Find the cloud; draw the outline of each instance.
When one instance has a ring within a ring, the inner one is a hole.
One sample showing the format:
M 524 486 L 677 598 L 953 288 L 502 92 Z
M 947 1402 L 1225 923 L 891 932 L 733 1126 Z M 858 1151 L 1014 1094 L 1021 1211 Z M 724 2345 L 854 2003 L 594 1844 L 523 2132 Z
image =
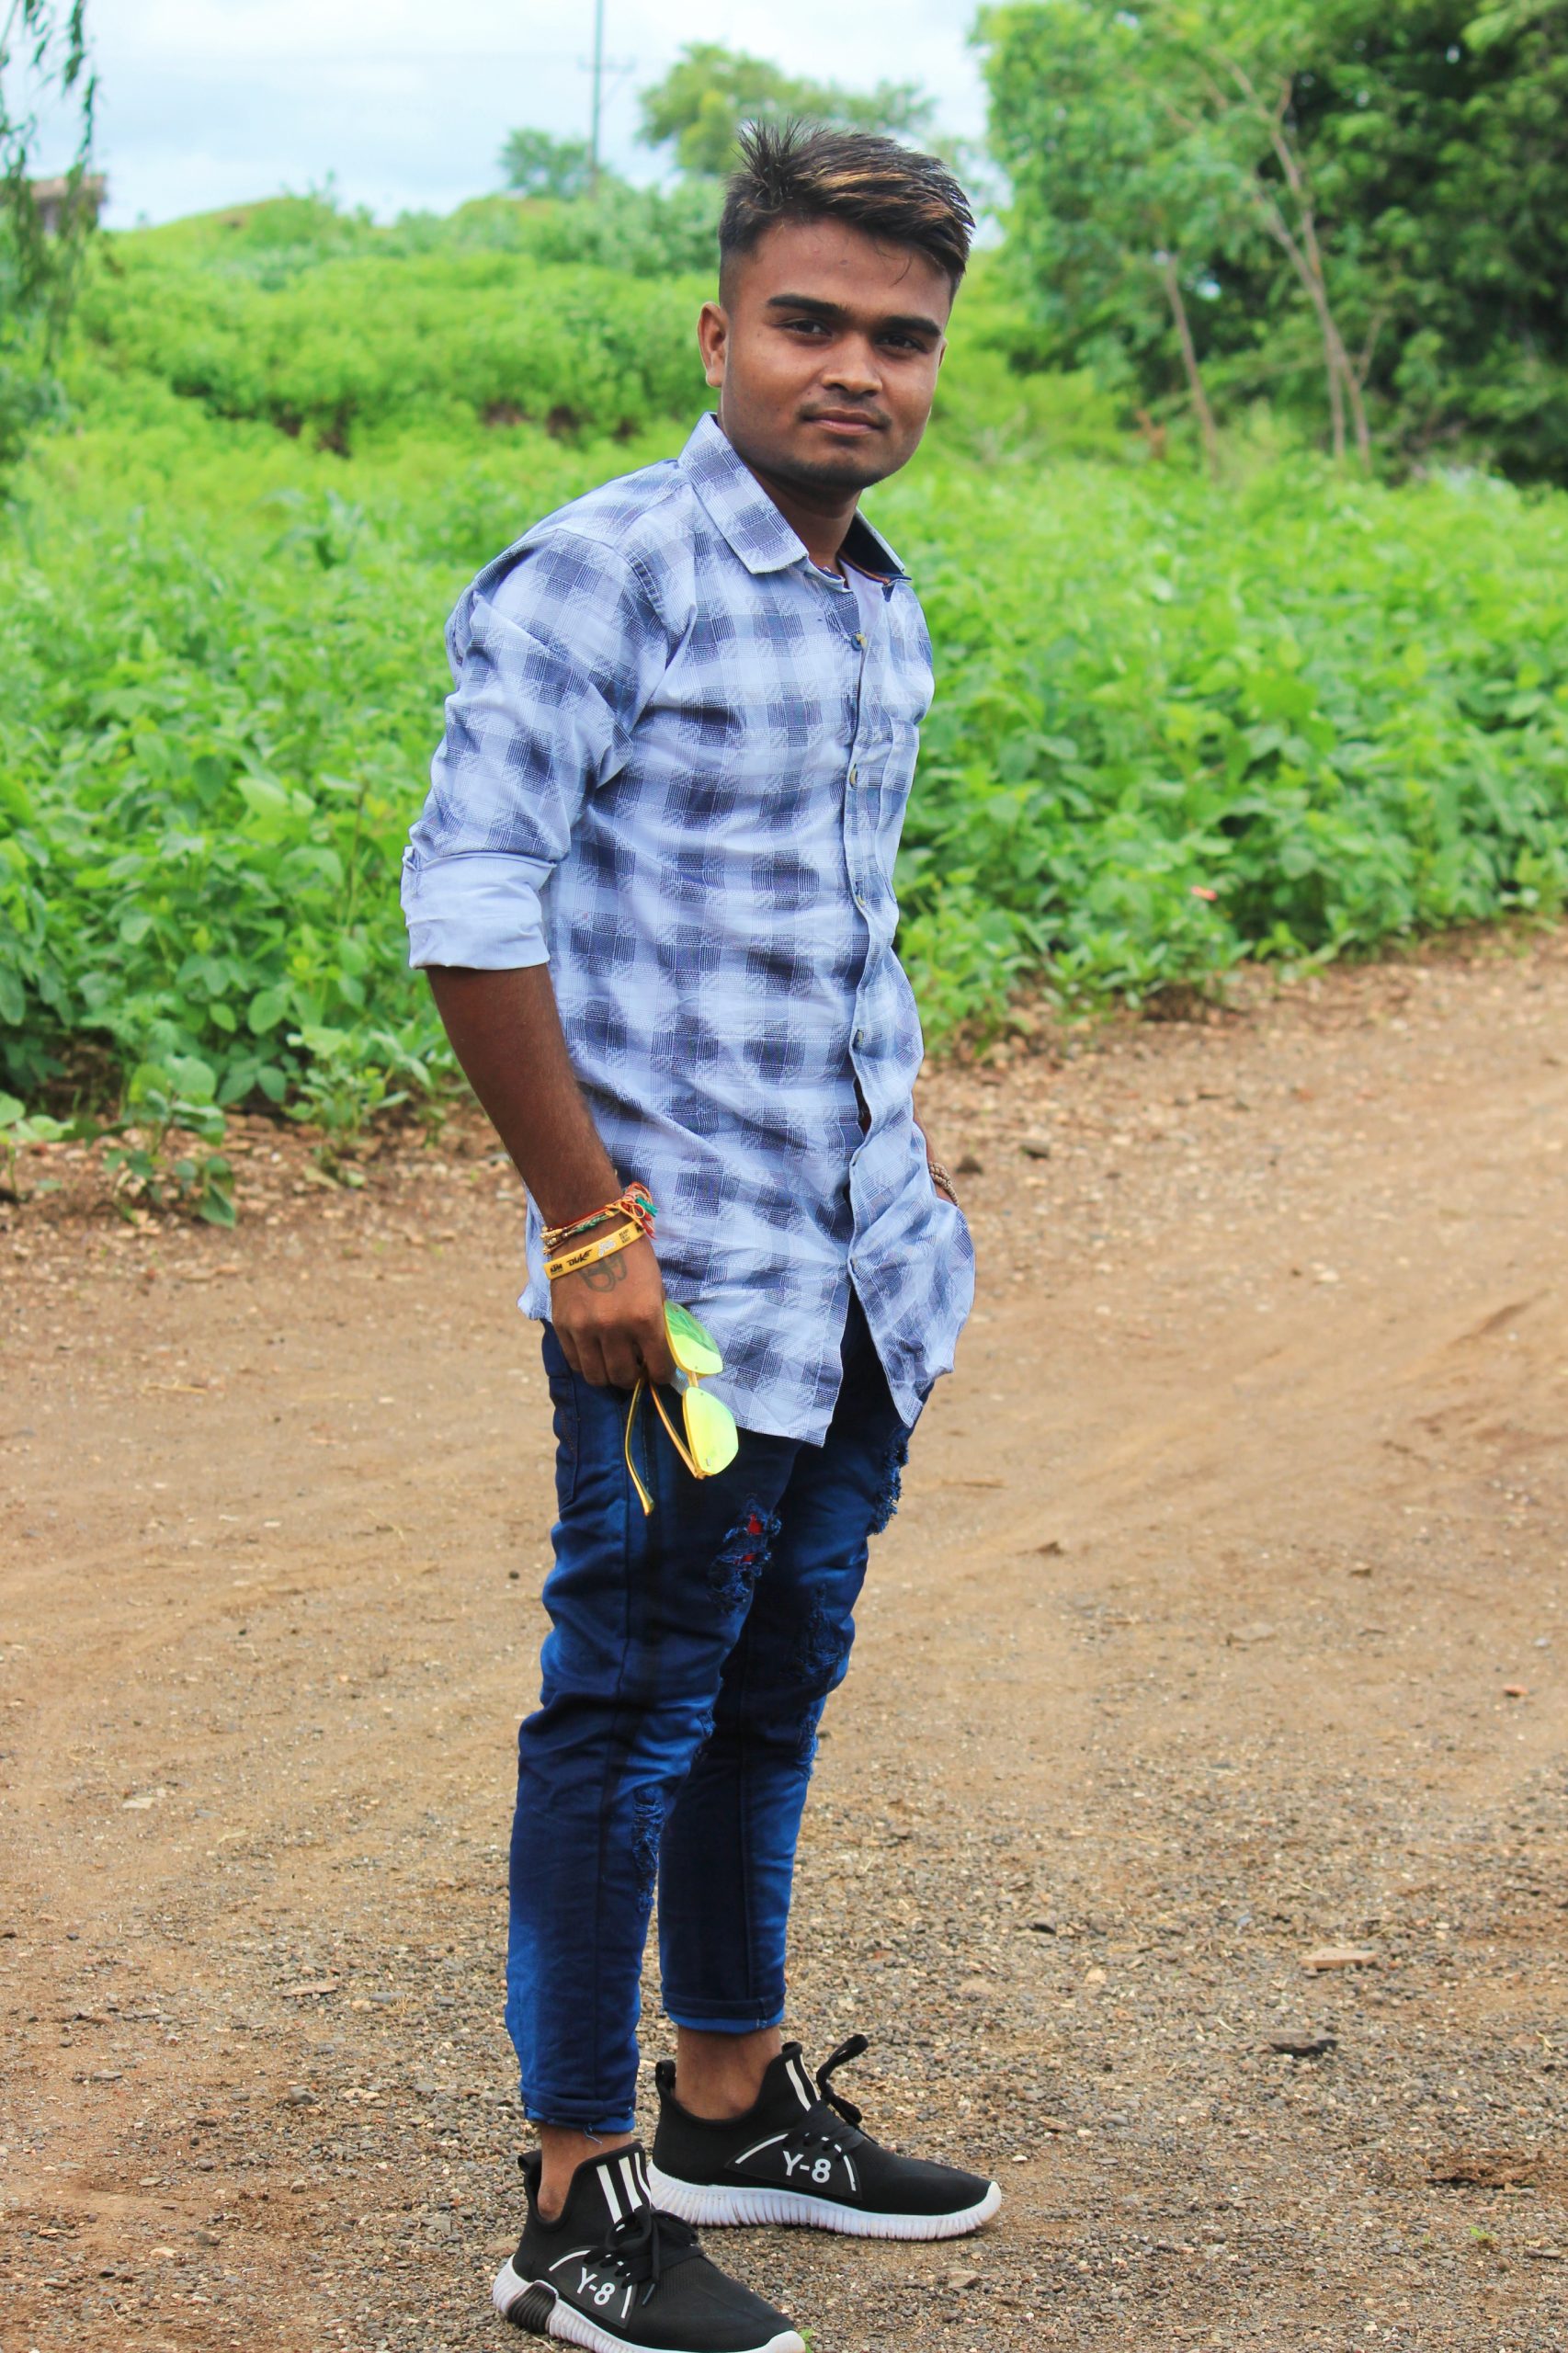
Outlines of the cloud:
M 97 0 L 95 41 L 101 87 L 99 159 L 110 176 L 110 222 L 165 219 L 336 177 L 343 196 L 384 216 L 406 208 L 445 208 L 497 185 L 496 154 L 508 130 L 528 121 L 566 136 L 586 130 L 591 28 L 586 11 L 478 0 L 442 12 L 425 0 Z M 775 59 L 788 69 L 868 85 L 881 79 L 918 79 L 936 96 L 944 130 L 973 137 L 983 121 L 978 77 L 965 41 L 971 0 L 866 0 L 851 14 L 831 0 L 798 0 L 785 17 L 771 7 L 687 0 L 673 30 L 670 10 L 646 0 L 607 0 L 607 54 L 613 68 L 604 115 L 608 159 L 642 179 L 657 174 L 658 161 L 635 146 L 635 89 L 658 77 L 685 40 L 715 40 Z

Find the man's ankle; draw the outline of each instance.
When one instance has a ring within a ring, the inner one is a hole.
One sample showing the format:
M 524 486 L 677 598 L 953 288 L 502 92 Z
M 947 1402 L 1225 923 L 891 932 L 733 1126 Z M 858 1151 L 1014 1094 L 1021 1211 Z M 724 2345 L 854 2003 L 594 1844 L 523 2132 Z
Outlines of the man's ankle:
M 534 2202 L 540 2220 L 549 2226 L 559 2221 L 579 2165 L 605 2154 L 631 2146 L 634 2136 L 630 2133 L 591 2134 L 574 2128 L 542 2125 L 539 2129 L 542 2163 Z
M 763 2029 L 733 2036 L 682 2029 L 678 2030 L 675 2097 L 687 2113 L 704 2121 L 730 2122 L 748 2114 L 756 2103 L 767 2069 L 782 2047 L 778 2029 Z

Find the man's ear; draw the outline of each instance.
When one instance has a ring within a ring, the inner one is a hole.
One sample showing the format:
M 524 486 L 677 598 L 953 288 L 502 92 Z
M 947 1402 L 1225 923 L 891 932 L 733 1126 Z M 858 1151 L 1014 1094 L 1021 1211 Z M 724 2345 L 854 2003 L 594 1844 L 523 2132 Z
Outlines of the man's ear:
M 710 301 L 702 306 L 698 324 L 698 340 L 704 363 L 707 383 L 712 388 L 722 388 L 724 379 L 729 327 L 726 313 L 719 303 Z

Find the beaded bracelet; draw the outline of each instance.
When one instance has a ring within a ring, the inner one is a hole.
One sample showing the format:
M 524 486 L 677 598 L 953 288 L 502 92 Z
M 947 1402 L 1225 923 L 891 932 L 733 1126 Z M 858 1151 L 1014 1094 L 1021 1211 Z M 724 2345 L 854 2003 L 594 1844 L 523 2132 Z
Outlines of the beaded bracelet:
M 657 1213 L 649 1188 L 634 1181 L 618 1199 L 562 1225 L 543 1228 L 541 1239 L 546 1256 L 551 1256 L 580 1236 L 619 1217 L 630 1220 L 651 1236 Z

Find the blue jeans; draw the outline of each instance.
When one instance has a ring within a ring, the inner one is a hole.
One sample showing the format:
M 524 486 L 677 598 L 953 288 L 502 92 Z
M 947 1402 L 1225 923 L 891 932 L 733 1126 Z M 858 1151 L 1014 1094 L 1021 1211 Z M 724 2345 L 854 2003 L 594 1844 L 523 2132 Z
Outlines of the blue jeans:
M 645 1401 L 633 1443 L 656 1509 L 645 1519 L 622 1459 L 627 1393 L 581 1381 L 546 1325 L 542 1348 L 554 1411 L 559 1516 L 543 1599 L 552 1625 L 543 1647 L 541 1705 L 522 1723 L 511 1864 L 506 2022 L 519 2058 L 524 2109 L 533 2120 L 603 2133 L 633 2129 L 642 1962 L 656 1881 L 665 2009 L 677 2025 L 737 2034 L 779 2023 L 785 2005 L 785 1942 L 794 1854 L 824 1704 L 846 1670 L 869 1540 L 892 1516 L 908 1442 L 858 1302 L 852 1302 L 843 1348 L 843 1386 L 822 1445 L 743 1431 L 737 1460 L 725 1473 L 698 1482 L 685 1469 Z

